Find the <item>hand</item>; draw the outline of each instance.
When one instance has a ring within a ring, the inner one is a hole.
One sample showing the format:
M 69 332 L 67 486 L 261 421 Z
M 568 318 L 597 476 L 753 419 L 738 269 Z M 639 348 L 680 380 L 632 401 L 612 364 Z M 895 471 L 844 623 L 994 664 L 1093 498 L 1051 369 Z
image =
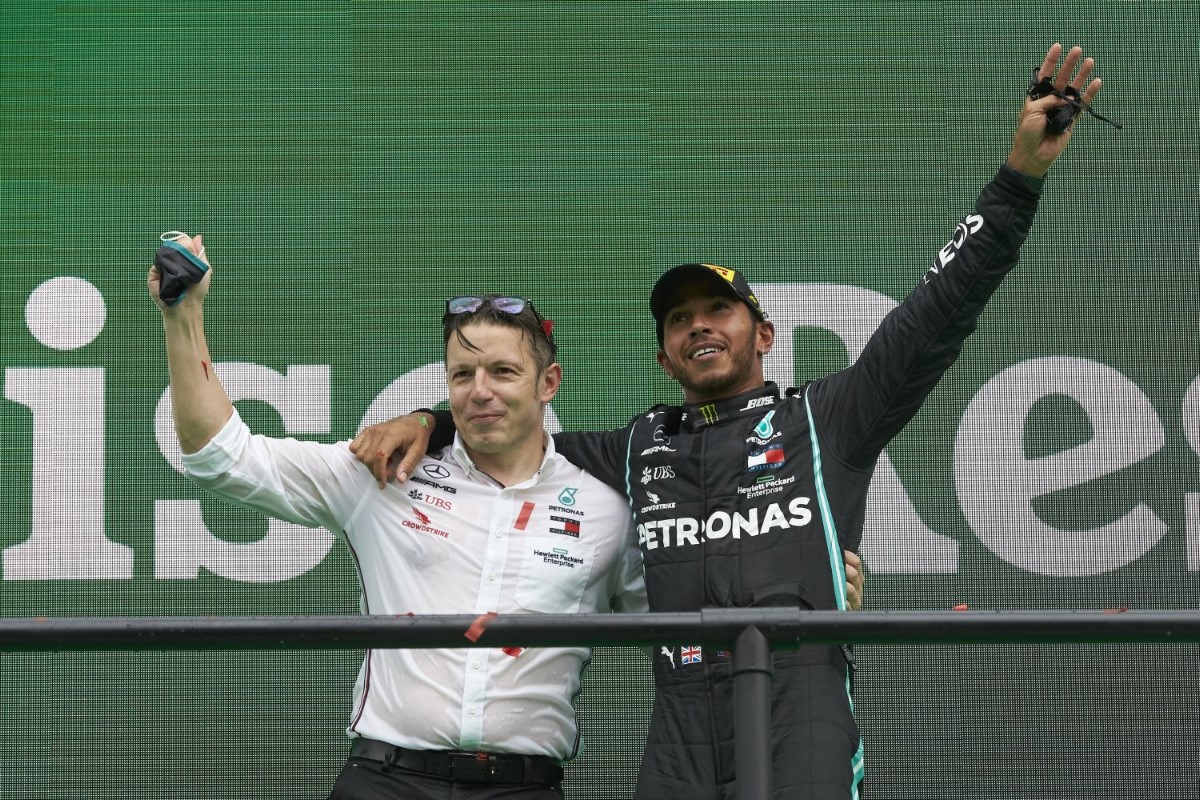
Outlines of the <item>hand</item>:
M 1054 162 L 1065 149 L 1073 134 L 1074 123 L 1062 134 L 1051 134 L 1046 130 L 1047 112 L 1066 102 L 1062 99 L 1051 94 L 1038 100 L 1026 99 L 1018 121 L 1017 128 L 1008 160 L 1009 165 L 1022 173 L 1036 177 L 1043 177 Z M 1053 76 L 1053 85 L 1061 92 L 1068 84 L 1081 93 L 1083 103 L 1090 105 L 1099 93 L 1102 83 L 1100 79 L 1087 80 L 1096 65 L 1091 57 L 1081 60 L 1084 51 L 1079 47 L 1072 47 L 1056 74 L 1055 69 L 1062 54 L 1062 45 L 1057 43 L 1050 47 L 1037 74 L 1037 79 Z M 1079 68 L 1073 79 L 1071 75 L 1078 64 Z
M 864 585 L 864 574 L 860 557 L 852 551 L 846 549 L 843 554 L 846 574 L 846 593 L 847 603 L 850 610 L 859 610 L 862 604 Z
M 364 428 L 351 442 L 349 448 L 352 454 L 372 472 L 382 490 L 393 477 L 402 484 L 427 451 L 434 424 L 433 418 L 427 414 L 416 412 Z
M 162 276 L 157 266 L 151 266 L 147 276 L 147 286 L 153 301 L 164 314 L 173 314 L 179 311 L 202 307 L 204 299 L 209 288 L 213 271 L 207 259 L 201 235 L 197 235 L 194 239 L 185 234 L 175 240 L 177 244 L 185 247 L 207 265 L 209 268 L 200 282 L 190 287 L 182 299 L 174 306 L 168 306 L 161 300 L 161 284 Z

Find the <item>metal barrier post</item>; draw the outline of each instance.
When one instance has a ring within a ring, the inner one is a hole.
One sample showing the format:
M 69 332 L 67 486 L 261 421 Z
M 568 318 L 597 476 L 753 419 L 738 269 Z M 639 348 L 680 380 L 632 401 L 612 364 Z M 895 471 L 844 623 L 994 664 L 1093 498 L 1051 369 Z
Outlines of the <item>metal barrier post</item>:
M 735 767 L 738 800 L 771 800 L 772 750 L 771 749 L 771 695 L 772 661 L 770 645 L 765 635 L 756 627 L 748 626 L 738 637 L 732 650 L 732 673 L 734 685 Z

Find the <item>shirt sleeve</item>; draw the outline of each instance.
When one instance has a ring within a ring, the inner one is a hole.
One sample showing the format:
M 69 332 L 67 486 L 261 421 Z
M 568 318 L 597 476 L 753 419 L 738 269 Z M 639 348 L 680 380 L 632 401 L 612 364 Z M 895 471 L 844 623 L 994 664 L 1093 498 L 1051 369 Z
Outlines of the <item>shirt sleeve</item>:
M 824 439 L 822 445 L 849 466 L 863 468 L 872 466 L 887 443 L 907 424 L 960 353 L 966 338 L 976 329 L 978 318 L 1006 275 L 1017 265 L 1020 249 L 1030 230 L 1040 193 L 1015 170 L 1005 165 L 979 195 L 973 212 L 964 216 L 915 289 L 886 316 L 853 366 L 813 383 L 810 388 L 813 411 Z
M 253 435 L 235 410 L 229 421 L 199 452 L 184 455 L 182 461 L 188 477 L 195 483 L 223 500 L 289 522 L 308 527 L 323 527 L 338 533 L 359 502 L 368 496 L 370 476 L 349 451 L 346 442 L 327 444 Z
M 613 570 L 613 582 L 612 607 L 615 612 L 644 612 L 649 611 L 641 553 L 638 545 L 634 520 L 631 514 L 624 533 L 624 544 L 618 568 Z

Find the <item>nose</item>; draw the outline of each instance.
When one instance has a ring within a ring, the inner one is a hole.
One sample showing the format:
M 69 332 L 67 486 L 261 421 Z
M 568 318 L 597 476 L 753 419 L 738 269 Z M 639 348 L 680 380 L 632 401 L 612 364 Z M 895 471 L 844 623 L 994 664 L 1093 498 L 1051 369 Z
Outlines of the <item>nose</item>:
M 689 332 L 689 337 L 695 337 L 710 331 L 711 329 L 706 317 L 703 313 L 696 313 L 691 320 L 691 326 Z
M 480 369 L 476 370 L 471 388 L 471 398 L 477 402 L 485 402 L 493 397 L 493 391 L 491 387 L 490 377 L 486 369 Z

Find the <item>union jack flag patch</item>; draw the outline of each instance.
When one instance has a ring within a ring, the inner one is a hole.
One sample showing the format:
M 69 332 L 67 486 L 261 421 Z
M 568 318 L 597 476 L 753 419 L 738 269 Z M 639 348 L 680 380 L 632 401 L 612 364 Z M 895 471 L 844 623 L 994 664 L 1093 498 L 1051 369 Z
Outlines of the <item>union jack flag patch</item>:
M 701 663 L 702 659 L 701 646 L 685 646 L 681 648 L 681 664 Z

